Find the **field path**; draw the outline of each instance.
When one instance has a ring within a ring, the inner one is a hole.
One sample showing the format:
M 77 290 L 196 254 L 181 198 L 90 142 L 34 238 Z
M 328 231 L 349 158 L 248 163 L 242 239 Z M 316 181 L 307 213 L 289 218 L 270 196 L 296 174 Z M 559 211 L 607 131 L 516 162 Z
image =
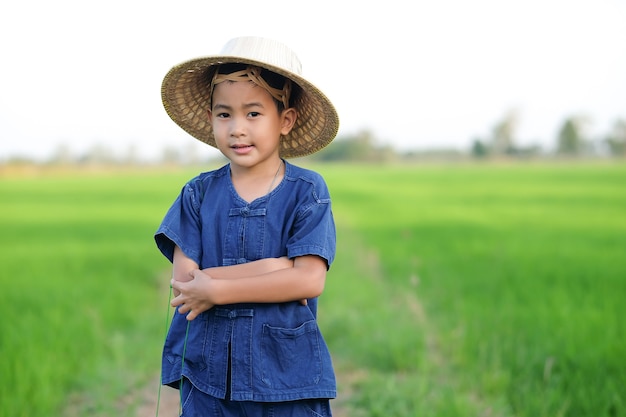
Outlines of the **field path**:
M 157 416 L 158 388 L 158 374 L 151 382 L 141 389 L 137 394 L 136 400 L 138 405 L 135 415 L 137 417 L 153 417 Z M 167 386 L 161 386 L 160 403 L 158 413 L 158 417 L 164 417 L 179 416 L 179 392 Z
M 157 375 L 151 382 L 144 387 L 138 392 L 135 400 L 139 404 L 135 416 L 138 417 L 153 417 L 157 416 L 157 403 L 159 403 L 158 417 L 165 417 L 179 416 L 179 391 L 166 386 L 161 386 L 160 402 L 158 398 L 158 390 L 159 376 Z

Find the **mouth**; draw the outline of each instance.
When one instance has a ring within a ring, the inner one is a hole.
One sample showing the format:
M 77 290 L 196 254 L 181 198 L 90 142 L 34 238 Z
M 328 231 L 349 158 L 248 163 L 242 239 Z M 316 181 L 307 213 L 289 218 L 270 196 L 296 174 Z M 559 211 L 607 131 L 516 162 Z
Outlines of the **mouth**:
M 241 154 L 246 153 L 253 149 L 254 147 L 253 145 L 245 144 L 234 144 L 229 147 L 235 152 Z

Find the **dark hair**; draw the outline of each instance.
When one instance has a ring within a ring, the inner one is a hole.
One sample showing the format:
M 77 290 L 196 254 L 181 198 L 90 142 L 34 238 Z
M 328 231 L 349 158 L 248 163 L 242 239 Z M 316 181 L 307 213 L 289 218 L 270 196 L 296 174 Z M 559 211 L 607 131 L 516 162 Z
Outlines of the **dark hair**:
M 261 67 L 261 77 L 272 87 L 281 90 L 284 88 L 287 78 L 281 75 Z M 213 77 L 214 71 L 216 71 L 220 74 L 230 74 L 239 71 L 245 70 L 250 66 L 249 64 L 235 63 L 226 63 L 217 66 L 216 70 L 212 71 L 208 72 L 211 80 Z M 296 83 L 292 82 L 292 90 L 289 99 L 289 106 L 294 107 L 297 102 L 301 92 L 300 88 Z M 284 110 L 284 104 L 280 101 L 272 97 L 280 113 Z M 211 97 L 213 93 L 211 90 Z

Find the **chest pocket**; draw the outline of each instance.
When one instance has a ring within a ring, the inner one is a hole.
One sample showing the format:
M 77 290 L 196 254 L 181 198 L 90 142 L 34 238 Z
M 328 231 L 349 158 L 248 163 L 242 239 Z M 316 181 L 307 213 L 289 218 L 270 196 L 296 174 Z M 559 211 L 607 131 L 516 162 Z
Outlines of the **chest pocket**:
M 262 208 L 252 209 L 248 206 L 237 208 L 230 208 L 228 215 L 228 222 L 224 237 L 223 258 L 223 266 L 227 266 L 244 263 L 260 259 L 264 257 L 264 251 L 266 227 L 266 220 L 267 208 Z

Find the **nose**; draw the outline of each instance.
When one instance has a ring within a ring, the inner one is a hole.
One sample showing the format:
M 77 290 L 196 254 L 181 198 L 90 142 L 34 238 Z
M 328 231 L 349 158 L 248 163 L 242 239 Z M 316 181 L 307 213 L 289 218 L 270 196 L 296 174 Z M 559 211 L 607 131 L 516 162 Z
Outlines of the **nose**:
M 238 138 L 245 135 L 245 125 L 244 121 L 239 118 L 233 117 L 230 124 L 229 129 L 230 127 L 230 137 L 237 138 Z

